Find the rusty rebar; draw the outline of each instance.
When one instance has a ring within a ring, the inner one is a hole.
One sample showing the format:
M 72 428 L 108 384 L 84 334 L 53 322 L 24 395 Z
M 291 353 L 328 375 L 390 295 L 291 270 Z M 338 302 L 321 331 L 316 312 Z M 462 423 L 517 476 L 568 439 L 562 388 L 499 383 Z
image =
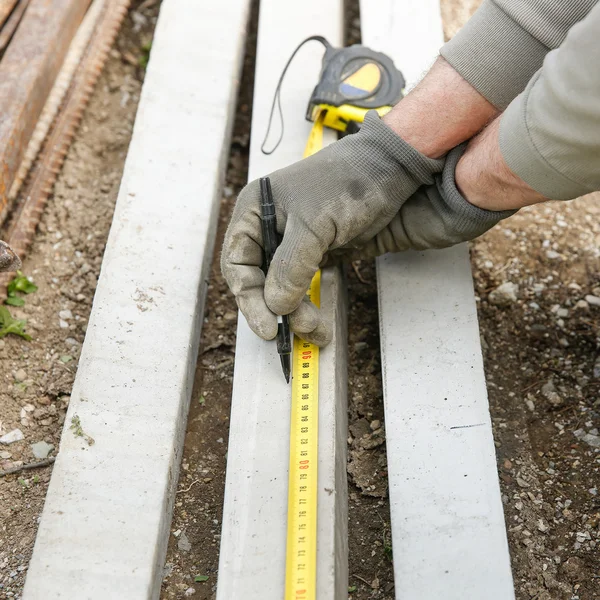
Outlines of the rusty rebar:
M 12 219 L 8 232 L 8 241 L 16 253 L 23 258 L 31 243 L 46 203 L 83 114 L 85 108 L 127 11 L 130 0 L 107 0 L 89 45 L 74 76 L 60 111 L 53 124 L 39 156 L 20 195 L 24 199 Z M 0 277 L 0 301 L 6 298 L 6 287 L 11 277 L 3 273 Z

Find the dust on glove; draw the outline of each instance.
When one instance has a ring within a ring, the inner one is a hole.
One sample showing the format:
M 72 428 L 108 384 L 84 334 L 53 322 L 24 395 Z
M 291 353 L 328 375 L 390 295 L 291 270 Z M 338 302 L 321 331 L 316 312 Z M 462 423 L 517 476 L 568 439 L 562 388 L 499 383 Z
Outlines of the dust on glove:
M 251 182 L 240 192 L 224 241 L 221 259 L 222 272 L 252 330 L 263 339 L 273 339 L 277 331 L 276 315 L 290 314 L 290 327 L 304 339 L 320 345 L 326 344 L 331 338 L 331 325 L 325 322 L 317 308 L 304 300 L 306 291 L 315 273 L 328 253 L 337 249 L 358 249 L 363 247 L 394 218 L 406 200 L 422 185 L 433 184 L 433 174 L 442 170 L 443 160 L 427 158 L 403 140 L 382 121 L 375 111 L 370 111 L 358 133 L 347 136 L 310 157 L 270 174 L 279 234 L 283 236 L 266 278 L 261 269 L 263 257 L 260 210 L 260 193 L 258 181 Z
M 421 188 L 403 204 L 398 212 L 388 224 L 361 248 L 340 248 L 330 254 L 328 264 L 376 257 L 389 252 L 398 252 L 410 249 L 419 250 L 446 248 L 475 238 L 483 234 L 502 220 L 514 214 L 516 210 L 492 211 L 482 209 L 471 204 L 462 195 L 455 184 L 455 169 L 466 148 L 466 144 L 461 144 L 450 152 L 447 156 L 443 172 L 435 177 L 435 184 Z

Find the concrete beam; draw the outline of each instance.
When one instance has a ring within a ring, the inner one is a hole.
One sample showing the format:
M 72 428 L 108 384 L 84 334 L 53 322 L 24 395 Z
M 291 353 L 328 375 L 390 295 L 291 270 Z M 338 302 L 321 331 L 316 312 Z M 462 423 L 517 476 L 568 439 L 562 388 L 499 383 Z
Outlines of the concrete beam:
M 263 342 L 250 331 L 244 318 L 239 316 L 231 420 L 217 599 L 280 600 L 284 594 L 291 388 L 284 382 L 274 342 Z M 320 71 L 322 48 L 314 42 L 303 49 L 290 68 L 283 86 L 282 103 L 285 116 L 285 138 L 274 154 L 265 157 L 260 149 L 276 84 L 285 63 L 298 43 L 308 36 L 318 33 L 327 37 L 332 44 L 339 45 L 342 39 L 342 0 L 305 0 L 301 7 L 277 0 L 261 0 L 250 161 L 250 179 L 255 178 L 300 159 L 310 128 L 304 117 L 307 103 Z M 323 273 L 321 306 L 330 313 L 337 326 L 333 342 L 320 352 L 319 393 L 319 436 L 317 598 L 346 598 L 348 585 L 346 449 L 347 441 L 346 369 L 347 359 L 345 289 L 338 270 L 327 270 Z M 336 138 L 334 132 L 326 132 L 327 142 Z M 273 138 L 277 137 L 277 121 Z
M 460 600 L 464 598 L 513 599 L 514 593 L 485 382 L 471 272 L 467 245 L 446 250 L 385 256 L 377 262 L 387 450 L 396 599 Z M 434 61 L 443 40 L 438 0 L 361 0 L 362 42 L 389 54 L 405 75 L 411 88 Z
M 226 166 L 249 8 L 249 0 L 224 0 L 209 5 L 192 0 L 164 0 L 161 10 L 115 213 L 60 446 L 44 508 L 23 596 L 25 600 L 54 600 L 159 599 L 173 503 L 202 320 L 207 276 L 212 252 L 221 187 Z

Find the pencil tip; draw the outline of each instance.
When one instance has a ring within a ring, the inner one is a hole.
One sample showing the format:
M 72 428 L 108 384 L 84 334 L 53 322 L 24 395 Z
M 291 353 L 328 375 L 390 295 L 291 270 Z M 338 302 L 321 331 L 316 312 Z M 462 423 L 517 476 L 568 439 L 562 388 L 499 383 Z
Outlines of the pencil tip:
M 281 354 L 280 357 L 283 373 L 285 377 L 287 383 L 289 384 L 290 380 L 291 368 L 291 363 L 289 354 Z

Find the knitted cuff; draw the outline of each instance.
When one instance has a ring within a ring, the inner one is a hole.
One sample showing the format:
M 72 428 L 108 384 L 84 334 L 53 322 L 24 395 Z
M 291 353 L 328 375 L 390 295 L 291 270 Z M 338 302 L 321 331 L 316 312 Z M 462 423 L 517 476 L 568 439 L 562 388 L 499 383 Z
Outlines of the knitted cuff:
M 462 29 L 448 42 L 441 48 L 440 53 L 452 67 L 495 107 L 502 110 L 523 90 L 534 73 L 541 67 L 548 48 L 517 23 L 491 0 L 485 0 L 480 7 Z
M 455 148 L 448 154 L 443 172 L 440 176 L 436 177 L 436 182 L 438 190 L 443 197 L 449 212 L 452 216 L 452 226 L 455 231 L 463 235 L 468 239 L 472 236 L 480 235 L 482 231 L 486 231 L 502 220 L 514 214 L 517 210 L 492 211 L 480 208 L 468 202 L 458 190 L 455 180 L 455 172 L 458 161 L 466 150 L 466 143 Z

